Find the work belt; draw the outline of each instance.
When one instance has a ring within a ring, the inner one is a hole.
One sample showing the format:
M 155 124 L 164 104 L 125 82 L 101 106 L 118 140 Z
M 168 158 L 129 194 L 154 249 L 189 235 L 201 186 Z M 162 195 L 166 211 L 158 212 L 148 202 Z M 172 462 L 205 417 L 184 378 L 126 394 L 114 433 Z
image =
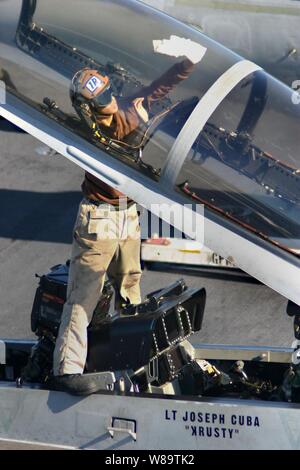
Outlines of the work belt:
M 84 199 L 87 203 L 95 205 L 98 207 L 103 206 L 107 206 L 109 209 L 109 211 L 112 206 L 114 211 L 126 210 L 133 206 L 135 204 L 137 204 L 133 201 L 131 201 L 127 202 L 126 207 L 117 205 L 110 204 L 104 201 L 97 200 L 86 198 L 88 197 L 84 197 Z

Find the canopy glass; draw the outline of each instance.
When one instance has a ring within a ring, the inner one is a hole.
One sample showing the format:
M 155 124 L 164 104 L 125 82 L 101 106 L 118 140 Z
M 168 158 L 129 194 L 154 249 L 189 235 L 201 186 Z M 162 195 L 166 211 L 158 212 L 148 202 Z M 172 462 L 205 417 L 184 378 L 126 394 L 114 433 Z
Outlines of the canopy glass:
M 0 34 L 0 58 L 1 78 L 6 83 L 7 91 L 33 107 L 57 125 L 72 130 L 101 150 L 158 183 L 167 165 L 173 165 L 167 158 L 182 130 L 209 91 L 224 74 L 243 59 L 192 28 L 137 2 L 129 0 L 50 0 L 24 0 L 19 24 L 11 14 L 10 21 L 6 18 Z M 249 74 L 232 87 L 207 119 L 204 128 L 199 125 L 199 133 L 187 156 L 182 155 L 181 169 L 176 173 L 175 190 L 188 200 L 204 203 L 208 211 L 212 211 L 296 255 L 300 254 L 300 132 L 300 107 L 298 97 L 294 92 L 262 71 L 257 71 Z M 108 77 L 120 114 L 138 112 L 137 123 L 119 133 L 115 117 L 112 121 L 94 110 L 91 114 L 91 122 L 87 122 L 71 100 L 70 87 L 72 79 L 76 73 L 86 67 Z M 194 61 L 170 40 L 175 36 L 180 41 L 191 41 L 203 50 L 203 55 Z M 165 50 L 160 48 L 164 41 L 171 46 Z M 20 1 L 12 0 L 8 4 L 14 3 L 20 5 Z M 174 190 L 174 181 L 169 182 Z

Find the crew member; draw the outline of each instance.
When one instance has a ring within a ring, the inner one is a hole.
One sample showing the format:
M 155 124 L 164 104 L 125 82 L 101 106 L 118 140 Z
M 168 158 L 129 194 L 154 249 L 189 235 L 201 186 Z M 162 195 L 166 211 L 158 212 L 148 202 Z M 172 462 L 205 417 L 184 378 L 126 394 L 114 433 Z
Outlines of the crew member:
M 139 221 L 136 204 L 126 196 L 87 172 L 82 187 L 84 198 L 81 203 L 75 225 L 67 297 L 54 353 L 54 372 L 56 389 L 82 394 L 92 393 L 98 390 L 97 376 L 90 374 L 83 374 L 87 353 L 87 329 L 102 291 L 106 274 L 113 280 L 116 293 L 116 309 L 128 304 L 137 304 L 141 303 L 140 284 L 141 271 L 140 264 L 140 234 Z M 139 94 L 129 99 L 118 100 L 113 96 L 109 77 L 100 73 L 96 70 L 86 68 L 77 72 L 72 81 L 71 90 L 72 104 L 81 118 L 95 133 L 101 140 L 101 128 L 110 139 L 128 144 L 132 135 L 142 128 L 148 122 L 152 103 L 165 97 L 177 84 L 188 78 L 194 67 L 204 56 L 206 49 L 197 43 L 174 36 L 167 40 L 153 42 L 155 52 L 175 57 L 185 56 L 186 58 L 174 66 L 150 85 L 140 90 Z

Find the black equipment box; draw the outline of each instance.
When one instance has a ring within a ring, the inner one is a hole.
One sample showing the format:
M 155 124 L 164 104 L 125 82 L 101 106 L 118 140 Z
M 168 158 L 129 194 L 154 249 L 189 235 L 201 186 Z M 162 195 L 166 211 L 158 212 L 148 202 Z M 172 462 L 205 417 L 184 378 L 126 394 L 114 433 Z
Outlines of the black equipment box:
M 110 282 L 106 282 L 88 329 L 88 353 L 85 372 L 120 371 L 126 371 L 140 390 L 146 390 L 149 384 L 159 386 L 174 379 L 191 360 L 181 346 L 182 341 L 201 329 L 206 299 L 206 289 L 188 288 L 182 279 L 165 288 L 149 294 L 144 302 L 137 306 L 130 305 L 123 310 L 121 315 L 108 316 L 113 292 Z M 41 276 L 35 297 L 31 318 L 32 331 L 40 338 L 39 345 L 31 362 L 35 366 L 30 375 L 36 377 L 37 369 L 40 375 L 51 371 L 53 351 L 60 324 L 64 304 L 66 300 L 69 269 L 69 263 L 54 266 L 48 274 Z
M 61 319 L 64 304 L 66 300 L 69 269 L 69 264 L 53 266 L 49 273 L 40 277 L 40 282 L 36 292 L 31 315 L 31 328 L 38 336 L 40 335 L 39 331 L 43 330 L 44 328 L 48 330 L 55 336 L 57 335 Z
M 52 267 L 49 273 L 40 277 L 39 287 L 36 292 L 31 315 L 31 330 L 39 336 L 50 333 L 55 339 L 58 333 L 64 304 L 66 300 L 69 271 L 69 262 Z M 92 322 L 96 324 L 101 323 L 102 319 L 108 315 L 111 301 L 113 294 L 112 288 L 110 283 L 106 281 L 101 297 L 99 293 L 100 300 L 95 310 Z
M 163 355 L 167 351 L 169 352 L 192 334 L 201 329 L 205 305 L 206 295 L 205 289 L 187 288 L 182 280 L 167 288 L 149 295 L 146 301 L 138 306 L 136 315 L 120 317 L 114 320 L 108 319 L 98 327 L 89 328 L 88 335 L 89 349 L 86 368 L 88 372 L 123 370 L 137 370 L 149 364 L 151 360 Z M 164 367 L 161 359 L 160 368 Z

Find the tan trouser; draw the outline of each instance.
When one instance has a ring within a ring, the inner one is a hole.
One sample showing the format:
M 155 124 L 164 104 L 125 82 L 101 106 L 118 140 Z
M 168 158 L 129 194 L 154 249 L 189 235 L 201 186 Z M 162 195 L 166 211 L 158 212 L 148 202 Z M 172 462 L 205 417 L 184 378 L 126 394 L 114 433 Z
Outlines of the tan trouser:
M 140 228 L 136 205 L 124 210 L 114 211 L 111 205 L 101 205 L 97 207 L 84 199 L 80 205 L 76 223 L 74 229 L 74 234 L 67 295 L 67 300 L 64 307 L 60 329 L 54 353 L 54 375 L 73 374 L 82 373 L 85 365 L 87 353 L 87 329 L 103 288 L 106 274 L 112 279 L 115 286 L 117 304 L 127 301 L 133 304 L 141 303 L 140 288 L 141 269 L 140 264 Z

